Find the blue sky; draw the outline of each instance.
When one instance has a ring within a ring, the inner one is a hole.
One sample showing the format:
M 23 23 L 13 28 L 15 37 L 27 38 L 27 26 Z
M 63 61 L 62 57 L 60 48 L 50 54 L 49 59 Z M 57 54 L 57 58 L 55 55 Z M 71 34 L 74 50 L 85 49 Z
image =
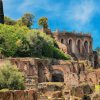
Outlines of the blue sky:
M 35 23 L 37 23 L 37 21 L 40 17 L 45 16 L 49 19 L 49 26 L 53 31 L 57 29 L 65 31 L 74 31 L 87 33 L 91 33 L 94 42 L 93 45 L 94 48 L 99 47 L 100 47 L 100 0 L 3 0 L 4 4 L 4 10 L 5 16 L 8 16 L 14 19 L 19 19 L 24 13 L 29 12 L 35 15 L 35 21 L 34 28 L 36 28 L 39 26 Z

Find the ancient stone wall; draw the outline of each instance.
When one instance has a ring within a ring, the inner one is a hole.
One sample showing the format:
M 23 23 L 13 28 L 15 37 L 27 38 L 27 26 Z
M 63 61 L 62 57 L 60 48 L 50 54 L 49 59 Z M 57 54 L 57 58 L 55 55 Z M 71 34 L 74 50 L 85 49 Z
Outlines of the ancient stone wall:
M 60 49 L 64 51 L 64 52 L 68 52 L 67 53 L 72 55 L 76 61 L 76 59 L 83 59 L 87 60 L 85 59 L 92 61 L 91 56 L 93 56 L 92 43 L 92 38 L 90 34 L 86 34 L 71 32 L 64 32 L 56 31 L 55 33 L 54 31 L 54 36 L 55 40 L 61 43 L 66 46 L 67 49 L 65 50 L 67 51 L 63 50 L 63 47 L 66 48 L 63 46 L 61 47 L 60 45 Z M 59 46 L 59 43 L 58 44 Z
M 52 85 L 52 81 L 55 84 L 59 82 L 64 84 L 64 89 L 63 91 L 66 96 L 67 96 L 68 93 L 68 97 L 71 96 L 71 90 L 73 90 L 73 86 L 77 92 L 72 96 L 76 96 L 73 100 L 77 97 L 79 98 L 81 97 L 81 94 L 79 94 L 80 89 L 83 94 L 82 95 L 83 96 L 84 96 L 85 93 L 82 91 L 86 91 L 88 90 L 83 90 L 83 87 L 80 86 L 84 86 L 84 84 L 85 84 L 93 86 L 100 84 L 100 69 L 93 69 L 90 67 L 89 67 L 90 65 L 88 61 L 76 61 L 68 60 L 70 61 L 58 60 L 53 60 L 55 59 L 49 60 L 51 59 L 45 60 L 41 59 L 25 58 L 10 58 L 8 59 L 1 59 L 0 62 L 0 66 L 2 66 L 5 62 L 5 61 L 9 60 L 12 64 L 16 64 L 20 71 L 24 73 L 25 77 L 25 81 L 26 89 L 31 89 L 38 90 L 40 85 L 43 85 L 43 90 L 44 88 L 46 89 L 45 92 L 45 94 L 48 88 L 45 87 L 45 83 L 46 84 Z M 23 93 L 25 92 L 21 91 L 19 96 L 22 96 L 21 98 L 25 98 L 21 95 L 25 94 Z M 54 89 L 52 88 L 54 87 L 50 88 L 48 89 Z M 88 98 L 86 97 L 84 97 L 84 98 Z M 45 100 L 47 99 L 42 99 Z M 80 100 L 82 99 L 77 99 Z
M 5 91 L 0 91 L 0 100 L 37 100 L 37 95 L 36 91 L 32 90 L 18 90 L 14 91 L 7 91 L 3 92 Z
M 40 59 L 26 58 L 10 58 L 12 59 L 8 59 L 12 64 L 16 64 L 20 71 L 24 73 L 25 77 L 25 84 L 27 88 L 25 89 L 37 89 L 38 83 L 49 82 L 64 82 L 66 84 L 66 88 L 71 88 L 73 86 L 77 86 L 84 83 L 92 84 L 96 85 L 94 84 L 100 84 L 100 69 L 95 70 L 90 67 L 88 66 L 90 66 L 88 62 L 89 61 L 72 61 L 56 60 L 49 60 L 51 59 L 45 60 Z M 2 59 L 0 62 L 0 66 L 1 65 L 4 63 Z

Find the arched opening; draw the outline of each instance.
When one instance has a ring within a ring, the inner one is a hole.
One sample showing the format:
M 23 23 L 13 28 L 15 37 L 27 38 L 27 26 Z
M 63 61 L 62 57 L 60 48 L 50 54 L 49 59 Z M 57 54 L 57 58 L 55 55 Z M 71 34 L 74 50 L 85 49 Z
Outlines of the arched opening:
M 82 41 L 78 40 L 77 43 L 78 52 L 80 53 L 81 51 L 81 42 Z
M 38 82 L 40 83 L 45 82 L 45 76 L 44 67 L 42 63 L 38 63 L 37 66 L 38 64 Z
M 54 71 L 52 74 L 52 82 L 64 82 L 64 76 L 62 72 L 60 71 Z
M 91 100 L 91 98 L 89 96 L 85 95 L 84 94 L 83 100 Z
M 84 48 L 86 53 L 88 53 L 88 42 L 86 40 L 84 43 Z
M 61 43 L 64 43 L 64 39 L 61 39 Z
M 69 47 L 71 52 L 72 52 L 72 39 L 70 39 L 68 43 L 69 43 Z

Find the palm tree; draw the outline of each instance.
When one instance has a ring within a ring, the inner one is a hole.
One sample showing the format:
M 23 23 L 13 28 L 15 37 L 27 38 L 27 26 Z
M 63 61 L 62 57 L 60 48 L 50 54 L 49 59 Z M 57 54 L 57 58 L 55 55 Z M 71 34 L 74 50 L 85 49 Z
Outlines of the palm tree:
M 45 17 L 41 17 L 38 21 L 38 25 L 43 27 L 44 29 L 48 29 L 48 19 Z
M 2 0 L 0 0 L 0 23 L 2 23 L 3 25 L 4 21 L 4 17 L 3 8 L 3 4 Z

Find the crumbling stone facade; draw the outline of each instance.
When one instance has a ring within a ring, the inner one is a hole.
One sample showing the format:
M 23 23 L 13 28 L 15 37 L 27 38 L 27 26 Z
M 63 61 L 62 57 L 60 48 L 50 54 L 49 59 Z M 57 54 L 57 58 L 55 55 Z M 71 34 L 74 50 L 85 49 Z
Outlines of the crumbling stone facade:
M 57 31 L 55 32 L 54 33 L 54 38 L 58 41 L 63 44 L 67 47 L 67 53 L 72 55 L 72 56 L 77 58 L 78 59 L 87 59 L 87 61 L 92 54 L 93 54 L 92 45 L 92 38 L 90 34 L 86 34 L 71 32 L 61 32 Z
M 56 98 L 62 98 L 62 96 L 64 96 L 66 98 L 71 98 L 71 99 L 72 100 L 76 100 L 75 98 L 79 98 L 77 100 L 86 100 L 82 98 L 89 98 L 92 94 L 94 90 L 92 92 L 89 90 L 91 92 L 87 93 L 87 89 L 89 88 L 85 88 L 85 91 L 84 88 L 85 86 L 89 85 L 90 87 L 95 85 L 100 84 L 100 69 L 91 69 L 90 64 L 88 61 L 77 61 L 71 60 L 69 61 L 49 59 L 42 59 L 24 58 L 11 58 L 7 59 L 1 59 L 0 62 L 0 66 L 2 66 L 5 62 L 5 60 L 9 60 L 12 64 L 16 64 L 16 65 L 19 69 L 19 71 L 23 72 L 25 77 L 25 81 L 26 89 L 32 89 L 39 92 L 39 98 L 46 98 L 42 100 L 47 100 L 47 98 L 47 97 L 51 95 L 53 99 L 56 95 Z M 74 88 L 78 91 L 76 93 L 72 92 Z M 85 97 L 83 96 L 87 94 L 91 95 L 89 97 L 85 96 Z M 79 91 L 82 91 L 82 93 L 81 95 Z M 37 100 L 41 100 L 43 99 L 39 99 Z M 70 99 L 66 99 L 66 100 L 70 100 Z M 56 87 L 58 86 L 59 88 Z M 49 89 L 48 87 L 49 85 Z M 41 92 L 42 90 L 42 94 Z M 53 100 L 52 98 L 51 100 Z M 64 99 L 60 99 L 62 100 Z M 59 90 L 60 89 L 62 90 Z
M 100 65 L 100 63 L 99 65 L 100 61 L 99 54 L 96 52 L 94 52 L 92 47 L 93 43 L 92 45 L 93 41 L 92 36 L 90 34 L 86 34 L 73 32 L 63 32 L 56 30 L 57 31 L 53 32 L 53 36 L 54 38 L 57 42 L 60 49 L 66 54 L 70 54 L 74 60 L 87 60 L 91 62 L 91 66 L 95 68 L 99 67 Z
M 95 68 L 99 67 L 100 64 L 98 63 L 100 63 L 98 55 L 98 53 L 93 51 L 92 45 L 93 41 L 91 34 L 87 33 L 87 34 L 82 33 L 72 32 L 61 31 L 55 30 L 57 31 L 53 32 L 49 29 L 41 29 L 40 31 L 44 32 L 48 35 L 52 35 L 50 36 L 53 37 L 56 41 L 58 45 L 59 48 L 66 54 L 70 54 L 72 57 L 72 59 L 77 60 L 87 60 L 91 62 L 91 66 Z

